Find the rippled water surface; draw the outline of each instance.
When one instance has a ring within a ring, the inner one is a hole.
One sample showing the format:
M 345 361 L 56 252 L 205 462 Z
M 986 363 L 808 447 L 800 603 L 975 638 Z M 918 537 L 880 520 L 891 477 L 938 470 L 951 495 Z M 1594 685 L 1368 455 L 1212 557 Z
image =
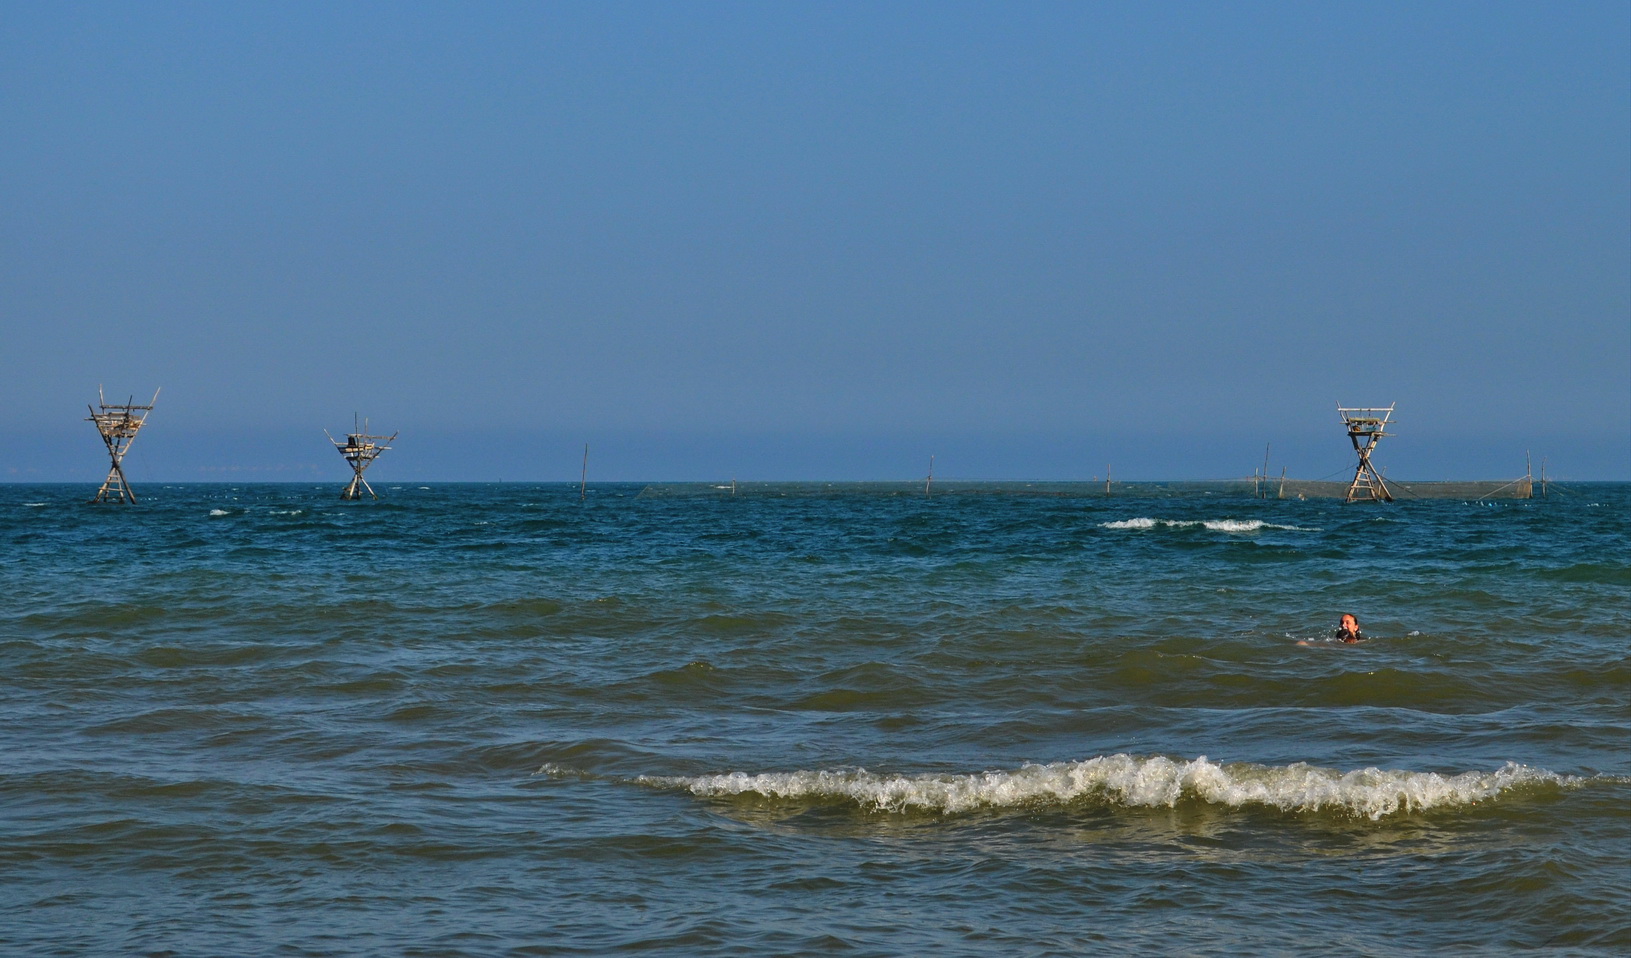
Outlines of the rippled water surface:
M 1546 501 L 1416 501 L 1381 507 L 1194 494 L 1138 497 L 852 494 L 658 497 L 631 486 L 485 485 L 384 486 L 381 502 L 341 503 L 331 485 L 138 486 L 140 505 L 90 507 L 85 487 L 0 485 L 0 954 L 524 955 L 664 950 L 677 954 L 1496 953 L 1544 948 L 1589 955 L 1631 952 L 1631 485 L 1556 488 Z M 1355 647 L 1322 641 L 1341 612 L 1356 612 L 1371 640 Z

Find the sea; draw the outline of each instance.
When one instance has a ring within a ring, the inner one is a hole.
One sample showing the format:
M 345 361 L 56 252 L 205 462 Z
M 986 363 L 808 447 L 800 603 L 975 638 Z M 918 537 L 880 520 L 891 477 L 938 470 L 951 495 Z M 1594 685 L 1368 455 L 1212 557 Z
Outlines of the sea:
M 659 495 L 643 485 L 375 483 L 380 500 L 340 501 L 340 484 L 142 484 L 136 505 L 87 505 L 93 486 L 0 484 L 0 954 L 11 956 L 1034 955 L 1631 954 L 1631 484 L 1552 484 L 1547 499 L 1364 504 L 1183 492 L 1122 497 L 1053 485 L 1046 494 L 807 483 L 751 495 Z M 1369 641 L 1352 646 L 1328 641 L 1341 613 L 1356 614 Z

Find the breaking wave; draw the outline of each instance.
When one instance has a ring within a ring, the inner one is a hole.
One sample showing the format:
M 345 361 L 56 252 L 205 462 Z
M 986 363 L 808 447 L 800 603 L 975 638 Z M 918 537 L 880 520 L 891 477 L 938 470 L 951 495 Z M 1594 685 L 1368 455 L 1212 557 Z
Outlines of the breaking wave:
M 1322 531 L 1317 528 L 1271 523 L 1256 519 L 1246 520 L 1227 519 L 1209 520 L 1174 520 L 1137 517 L 1129 519 L 1100 523 L 1100 527 L 1108 529 L 1146 530 L 1158 527 L 1177 528 L 1203 527 L 1209 530 L 1236 533 L 1248 533 L 1266 529 L 1311 532 Z
M 1370 768 L 1344 772 L 1297 763 L 1281 767 L 1246 763 L 1214 764 L 1204 756 L 1188 761 L 1118 754 L 1079 761 L 1025 766 L 1013 771 L 994 771 L 965 775 L 877 775 L 861 769 L 756 773 L 739 772 L 691 777 L 640 776 L 640 784 L 685 790 L 702 797 L 756 795 L 774 799 L 837 800 L 875 811 L 961 813 L 980 809 L 1058 805 L 1090 801 L 1133 807 L 1171 807 L 1191 801 L 1237 808 L 1257 806 L 1289 812 L 1333 812 L 1377 820 L 1393 815 L 1485 803 L 1511 790 L 1531 786 L 1567 787 L 1585 780 L 1509 762 L 1494 772 L 1467 772 L 1455 775 Z
M 216 508 L 212 508 L 208 514 L 212 517 L 217 517 L 226 516 L 231 513 L 227 510 Z

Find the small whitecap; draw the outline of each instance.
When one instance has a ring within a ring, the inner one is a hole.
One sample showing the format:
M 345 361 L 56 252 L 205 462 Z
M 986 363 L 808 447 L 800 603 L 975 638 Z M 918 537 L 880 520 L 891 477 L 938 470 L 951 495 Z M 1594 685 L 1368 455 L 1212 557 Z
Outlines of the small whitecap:
M 225 516 L 230 514 L 228 510 L 217 508 L 212 508 L 209 513 L 210 516 L 215 517 Z
M 1152 529 L 1158 524 L 1158 520 L 1151 518 L 1139 517 L 1130 519 L 1100 523 L 1101 528 L 1114 529 Z
M 1266 522 L 1262 520 L 1252 519 L 1175 520 L 1138 517 L 1130 519 L 1101 523 L 1101 527 L 1111 529 L 1147 530 L 1160 526 L 1170 528 L 1188 528 L 1200 526 L 1212 531 L 1235 533 L 1251 533 L 1266 529 L 1288 531 L 1311 532 L 1322 531 L 1318 528 Z

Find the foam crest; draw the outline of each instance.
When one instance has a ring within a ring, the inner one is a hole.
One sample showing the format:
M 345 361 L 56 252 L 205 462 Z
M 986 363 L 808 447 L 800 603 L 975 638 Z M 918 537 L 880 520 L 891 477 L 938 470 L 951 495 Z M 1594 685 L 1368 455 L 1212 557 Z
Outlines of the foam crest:
M 212 508 L 209 513 L 209 516 L 216 517 L 226 516 L 230 514 L 227 510 L 216 508 Z
M 1140 517 L 1101 523 L 1101 528 L 1128 530 L 1149 530 L 1157 527 L 1176 528 L 1189 528 L 1199 526 L 1209 530 L 1236 533 L 1247 533 L 1260 531 L 1264 529 L 1313 532 L 1322 531 L 1317 528 L 1267 522 L 1255 519 L 1175 520 Z
M 1135 518 L 1101 523 L 1101 528 L 1114 529 L 1132 529 L 1145 530 L 1155 528 L 1159 521 L 1153 518 L 1139 517 Z
M 1378 820 L 1390 815 L 1485 803 L 1514 788 L 1535 784 L 1570 785 L 1583 780 L 1510 762 L 1494 772 L 1467 772 L 1455 775 L 1370 768 L 1344 772 L 1297 763 L 1286 766 L 1265 766 L 1246 763 L 1214 764 L 1203 756 L 1190 761 L 1116 754 L 1081 761 L 1025 766 L 1013 771 L 990 771 L 969 775 L 886 776 L 869 773 L 863 769 L 721 774 L 692 777 L 641 777 L 642 784 L 682 789 L 706 798 L 751 795 L 790 800 L 839 800 L 877 811 L 959 813 L 985 808 L 1061 805 L 1089 801 L 1132 807 L 1172 807 L 1190 801 L 1236 808 L 1265 807 L 1290 812 L 1334 812 Z

